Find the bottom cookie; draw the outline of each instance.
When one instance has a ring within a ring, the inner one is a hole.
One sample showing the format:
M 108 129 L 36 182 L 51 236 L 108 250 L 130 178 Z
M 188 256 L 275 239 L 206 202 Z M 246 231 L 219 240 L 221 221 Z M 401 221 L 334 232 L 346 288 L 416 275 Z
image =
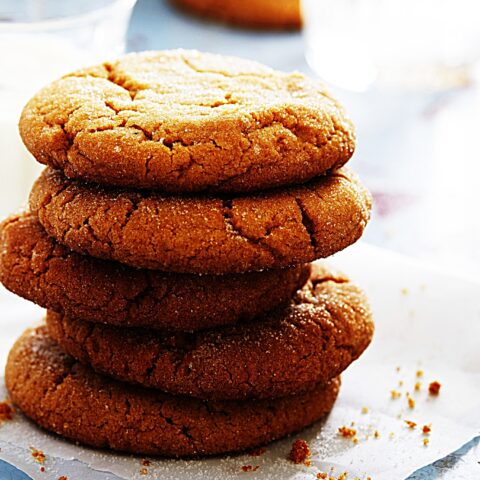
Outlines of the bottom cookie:
M 340 382 L 339 377 L 305 394 L 270 400 L 204 402 L 190 398 L 173 396 L 112 380 L 97 374 L 65 354 L 61 350 L 47 334 L 45 325 L 25 332 L 16 343 L 9 354 L 5 375 L 7 387 L 14 403 L 28 416 L 44 428 L 70 439 L 93 446 L 140 454 L 182 457 L 201 455 L 209 455 L 240 451 L 262 445 L 297 431 L 325 416 L 332 408 L 338 393 Z

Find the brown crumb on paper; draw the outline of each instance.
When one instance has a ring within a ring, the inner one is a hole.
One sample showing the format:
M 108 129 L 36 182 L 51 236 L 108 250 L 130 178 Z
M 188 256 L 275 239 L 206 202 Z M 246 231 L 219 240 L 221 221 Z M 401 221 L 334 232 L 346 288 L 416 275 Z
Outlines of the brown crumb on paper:
M 322 480 L 328 479 L 328 474 L 324 472 L 318 472 L 316 476 L 317 479 L 324 479 Z
M 308 466 L 310 465 L 310 460 L 311 452 L 308 443 L 304 440 L 298 439 L 293 442 L 292 447 L 289 454 L 289 460 L 296 464 L 304 464 Z
M 143 467 L 140 470 L 140 475 L 147 475 L 148 473 L 148 472 L 147 468 Z
M 414 386 L 414 390 L 416 391 L 420 391 L 421 387 L 421 382 L 417 381 Z
M 67 476 L 62 476 L 57 479 L 59 480 L 69 480 Z
M 258 464 L 257 466 L 247 465 L 245 465 L 241 467 L 241 468 L 243 472 L 253 472 L 258 470 L 259 468 Z
M 409 420 L 405 420 L 406 425 L 407 423 L 408 428 L 413 429 L 415 429 L 417 425 L 415 422 Z
M 428 438 L 424 438 L 423 440 L 423 444 L 424 446 L 428 446 L 429 442 L 429 439 Z
M 350 428 L 344 425 L 338 428 L 338 430 L 339 434 L 345 438 L 352 438 L 356 437 L 357 432 L 356 429 Z
M 434 396 L 438 395 L 440 391 L 441 385 L 438 381 L 434 381 L 429 384 L 429 389 L 428 387 L 429 393 L 430 395 L 434 395 Z
M 33 447 L 30 447 L 32 457 L 36 460 L 35 461 L 41 464 L 44 464 L 46 458 L 44 453 L 41 451 Z
M 429 435 L 431 431 L 431 425 L 424 425 L 422 428 L 422 433 L 425 435 Z
M 417 378 L 422 378 L 423 376 L 423 370 L 417 370 L 416 375 Z
M 407 398 L 408 406 L 410 409 L 414 409 L 415 407 L 415 401 L 407 392 Z
M 145 459 L 142 460 L 142 465 L 146 467 L 150 466 L 151 462 L 149 461 L 151 460 Z
M 401 393 L 396 390 L 391 390 L 391 398 L 393 399 L 397 399 L 401 397 Z

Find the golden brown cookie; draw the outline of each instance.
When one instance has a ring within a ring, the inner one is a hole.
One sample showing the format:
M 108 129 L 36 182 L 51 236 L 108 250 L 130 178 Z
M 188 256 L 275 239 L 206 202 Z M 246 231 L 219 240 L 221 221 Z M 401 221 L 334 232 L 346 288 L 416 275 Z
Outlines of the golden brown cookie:
M 94 186 L 66 179 L 60 172 L 47 168 L 34 185 L 30 198 L 30 206 L 49 235 L 78 252 L 138 267 L 183 273 L 223 274 L 284 267 L 326 257 L 354 243 L 361 235 L 370 216 L 371 196 L 351 172 L 343 169 L 313 180 L 306 185 L 277 190 L 247 197 L 179 197 Z
M 106 261 L 78 254 L 63 246 L 47 235 L 35 216 L 30 213 L 9 218 L 0 225 L 0 282 L 11 291 L 42 306 L 80 319 L 122 326 L 139 326 L 176 331 L 187 331 L 230 324 L 251 319 L 260 314 L 288 302 L 297 289 L 303 286 L 308 278 L 310 270 L 309 265 L 300 265 L 287 269 L 222 276 L 201 276 L 185 274 L 170 274 L 158 271 L 136 269 L 116 262 Z
M 173 0 L 177 5 L 189 11 L 202 16 L 206 16 L 236 25 L 255 28 L 290 29 L 298 29 L 301 25 L 300 0 L 186 0 Z
M 20 121 L 20 133 L 27 147 L 39 162 L 64 170 L 65 176 L 112 185 L 154 189 L 176 193 L 207 190 L 221 192 L 250 191 L 303 182 L 346 163 L 353 153 L 355 140 L 351 122 L 346 118 L 343 108 L 325 92 L 322 86 L 297 73 L 281 73 L 251 61 L 192 51 L 175 50 L 127 55 L 119 60 L 76 72 L 53 83 L 36 94 L 24 108 Z
M 215 399 L 276 398 L 310 390 L 318 383 L 325 383 L 337 376 L 361 355 L 370 342 L 373 334 L 373 323 L 367 301 L 363 293 L 342 274 L 320 265 L 314 265 L 311 278 L 304 288 L 297 293 L 290 306 L 268 313 L 252 322 L 214 330 L 170 335 L 138 329 L 126 329 L 76 320 L 48 311 L 47 324 L 49 333 L 62 349 L 80 361 L 90 365 L 98 372 L 121 380 L 156 388 L 172 394 L 182 394 L 208 400 Z
M 28 330 L 16 343 L 10 353 L 6 369 L 6 384 L 13 402 L 29 417 L 44 428 L 72 440 L 97 447 L 114 449 L 133 453 L 182 457 L 240 451 L 267 443 L 301 429 L 326 415 L 331 410 L 337 395 L 340 383 L 338 378 L 305 394 L 273 400 L 234 402 L 206 402 L 184 397 L 177 397 L 108 379 L 95 373 L 63 353 L 48 336 L 43 326 L 33 330 Z

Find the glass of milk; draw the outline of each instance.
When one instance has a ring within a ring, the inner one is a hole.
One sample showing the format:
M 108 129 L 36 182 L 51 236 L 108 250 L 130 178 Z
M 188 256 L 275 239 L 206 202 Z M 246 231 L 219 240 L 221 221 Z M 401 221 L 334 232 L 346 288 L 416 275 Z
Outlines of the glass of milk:
M 302 0 L 307 51 L 307 59 L 311 67 L 326 81 L 340 88 L 352 91 L 365 91 L 372 87 L 384 90 L 443 91 L 467 85 L 472 82 L 477 73 L 475 66 L 480 57 L 480 1 L 476 0 Z
M 116 57 L 125 51 L 127 26 L 136 0 L 1 0 L 0 6 L 0 214 L 2 218 L 25 205 L 31 185 L 42 168 L 25 149 L 18 134 L 18 120 L 23 106 L 34 93 L 44 85 L 66 73 L 90 64 Z

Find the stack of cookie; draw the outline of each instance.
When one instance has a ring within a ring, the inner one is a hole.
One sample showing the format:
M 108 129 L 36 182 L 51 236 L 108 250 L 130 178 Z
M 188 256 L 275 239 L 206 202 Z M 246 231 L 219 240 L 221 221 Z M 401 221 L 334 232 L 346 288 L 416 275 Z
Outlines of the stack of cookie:
M 24 108 L 19 131 L 32 155 L 48 166 L 32 188 L 29 212 L 8 219 L 1 226 L 0 280 L 8 289 L 48 309 L 45 324 L 26 332 L 12 348 L 6 370 L 6 383 L 14 404 L 42 427 L 85 444 L 144 454 L 187 456 L 238 451 L 263 444 L 299 430 L 329 413 L 338 394 L 340 373 L 368 347 L 374 327 L 364 294 L 342 274 L 312 261 L 341 250 L 359 239 L 370 215 L 370 196 L 354 175 L 343 167 L 355 147 L 352 127 L 341 106 L 318 85 L 299 74 L 283 74 L 249 61 L 184 50 L 135 54 L 63 77 L 38 93 Z

